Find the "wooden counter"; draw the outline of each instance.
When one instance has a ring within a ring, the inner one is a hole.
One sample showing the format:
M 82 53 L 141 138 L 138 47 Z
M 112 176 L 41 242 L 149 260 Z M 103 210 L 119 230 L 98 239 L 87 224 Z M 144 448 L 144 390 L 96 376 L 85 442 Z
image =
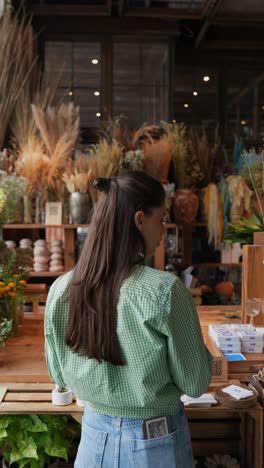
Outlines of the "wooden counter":
M 43 321 L 25 318 L 23 325 L 19 329 L 19 336 L 9 339 L 6 347 L 0 349 L 0 382 L 50 382 L 45 361 L 44 348 Z M 216 308 L 205 306 L 199 306 L 198 311 L 205 342 L 216 360 L 212 382 L 220 382 L 225 380 L 236 379 L 245 382 L 249 381 L 249 376 L 257 373 L 258 369 L 264 365 L 264 354 L 245 354 L 247 361 L 233 362 L 227 362 L 221 351 L 209 337 L 207 332 L 209 323 L 239 323 L 240 319 L 229 319 L 225 317 L 225 312 L 238 310 L 238 306 L 223 306 L 219 311 L 219 306 Z
M 19 336 L 9 339 L 7 346 L 0 349 L 0 386 L 8 387 L 9 391 L 0 405 L 0 413 L 4 414 L 35 413 L 70 414 L 77 420 L 81 421 L 82 409 L 74 403 L 66 407 L 56 407 L 50 403 L 51 395 L 50 391 L 52 387 L 45 363 L 44 348 L 43 321 L 25 318 L 23 325 L 19 329 Z M 263 411 L 259 404 L 250 409 L 235 411 L 219 405 L 208 408 L 187 408 L 186 411 L 191 430 L 193 447 L 195 456 L 203 456 L 218 453 L 228 453 L 241 458 L 241 468 L 261 468 L 262 464 L 263 440 Z M 214 309 L 206 307 L 199 307 L 199 315 L 205 340 L 214 355 L 217 362 L 222 362 L 226 368 L 226 372 L 230 378 L 230 367 L 221 352 L 211 341 L 207 334 L 208 323 L 230 323 L 230 320 L 225 318 L 225 310 Z M 227 379 L 222 378 L 224 366 L 219 374 L 213 377 L 210 390 Z M 247 355 L 248 359 L 245 363 L 256 363 L 255 355 Z M 246 364 L 239 362 L 240 367 Z
M 48 373 L 45 360 L 44 347 L 43 321 L 37 320 L 31 320 L 25 319 L 23 325 L 19 326 L 19 336 L 9 339 L 6 346 L 4 348 L 0 348 L 0 382 L 51 382 Z

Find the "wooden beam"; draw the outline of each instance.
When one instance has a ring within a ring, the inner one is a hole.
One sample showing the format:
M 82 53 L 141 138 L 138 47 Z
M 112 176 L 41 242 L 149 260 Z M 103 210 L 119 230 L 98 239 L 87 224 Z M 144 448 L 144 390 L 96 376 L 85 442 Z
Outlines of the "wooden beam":
M 197 35 L 195 42 L 195 48 L 198 48 L 206 33 L 209 28 L 210 24 L 210 19 L 215 16 L 216 13 L 222 2 L 222 0 L 212 0 L 208 2 L 207 3 L 207 9 L 205 14 L 206 18 Z
M 129 16 L 144 17 L 148 17 L 166 19 L 177 19 L 182 20 L 186 19 L 195 20 L 199 20 L 203 19 L 201 10 L 197 10 L 197 13 L 191 13 L 187 10 L 182 10 L 174 8 L 162 8 L 154 7 L 150 8 L 138 7 L 130 7 L 125 15 Z
M 230 50 L 264 50 L 264 41 L 246 41 L 239 40 L 241 41 L 223 40 L 207 40 L 203 45 L 203 49 L 209 49 Z
M 263 26 L 264 20 L 264 16 L 263 14 L 255 15 L 250 15 L 236 14 L 238 15 L 222 16 L 218 16 L 218 15 L 212 19 L 212 24 L 216 25 L 233 24 L 237 26 L 238 25 L 245 24 L 247 25 L 256 23 L 262 23 L 258 26 Z
M 111 12 L 111 1 L 107 0 L 107 3 L 104 5 L 88 5 L 80 4 L 70 5 L 66 4 L 64 5 L 56 4 L 58 5 L 46 4 L 36 4 L 31 6 L 31 12 L 36 16 L 72 16 L 70 17 L 79 16 L 109 16 Z

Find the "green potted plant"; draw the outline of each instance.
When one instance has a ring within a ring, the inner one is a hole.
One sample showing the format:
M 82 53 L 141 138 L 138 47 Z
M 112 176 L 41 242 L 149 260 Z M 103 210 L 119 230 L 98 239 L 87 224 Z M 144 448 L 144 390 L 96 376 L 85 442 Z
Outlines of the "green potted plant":
M 253 240 L 254 232 L 264 232 L 264 222 L 263 218 L 261 214 L 255 213 L 249 219 L 243 218 L 239 221 L 235 223 L 229 223 L 227 233 L 224 238 L 226 242 L 231 244 L 235 243 L 248 244 L 253 244 Z
M 76 433 L 76 429 L 72 428 L 68 416 L 46 415 L 36 415 L 30 414 L 28 415 L 4 415 L 0 416 L 0 446 L 3 450 L 2 455 L 6 466 L 10 466 L 18 468 L 42 468 L 47 467 L 58 458 L 68 461 L 68 451 L 73 437 Z

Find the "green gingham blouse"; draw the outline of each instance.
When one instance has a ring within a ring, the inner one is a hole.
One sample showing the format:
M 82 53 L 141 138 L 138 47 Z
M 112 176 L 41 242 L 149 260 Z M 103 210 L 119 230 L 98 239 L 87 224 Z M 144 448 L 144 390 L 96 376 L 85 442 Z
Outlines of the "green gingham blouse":
M 115 366 L 106 362 L 99 363 L 94 359 L 89 359 L 72 352 L 64 343 L 64 337 L 68 314 L 68 308 L 63 296 L 71 273 L 67 273 L 56 280 L 50 289 L 46 306 L 45 321 L 45 345 L 47 365 L 51 379 L 60 386 L 68 385 L 79 399 L 86 400 L 95 412 L 119 417 L 144 418 L 174 413 L 181 395 L 184 393 L 192 397 L 197 397 L 206 391 L 210 382 L 212 369 L 212 357 L 204 344 L 198 317 L 191 295 L 182 283 L 180 279 L 165 272 L 139 265 L 122 285 L 118 306 L 117 333 L 121 352 L 126 364 L 125 366 Z

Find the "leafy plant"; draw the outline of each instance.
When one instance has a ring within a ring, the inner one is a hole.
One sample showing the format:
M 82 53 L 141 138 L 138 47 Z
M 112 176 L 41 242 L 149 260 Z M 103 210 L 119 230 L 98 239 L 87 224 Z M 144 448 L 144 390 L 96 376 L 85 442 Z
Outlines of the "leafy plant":
M 68 450 L 71 444 L 71 440 L 76 432 L 73 428 L 69 427 L 69 419 L 67 416 L 45 415 L 33 415 L 6 415 L 0 416 L 0 446 L 8 451 L 3 451 L 3 457 L 8 464 L 16 463 L 18 468 L 42 468 L 51 462 L 55 457 L 68 460 Z
M 6 342 L 12 330 L 12 318 L 11 320 L 7 320 L 7 318 L 2 318 L 4 319 L 0 319 L 0 347 L 4 347 L 6 344 Z
M 0 175 L 0 189 L 2 194 L 1 197 L 1 202 L 5 196 L 5 203 L 0 213 L 0 222 L 3 223 L 7 222 L 11 220 L 15 220 L 18 212 L 18 207 L 21 206 L 21 202 L 23 205 L 23 197 L 26 191 L 28 183 L 24 177 L 18 177 L 14 174 L 10 175 L 3 171 L 2 171 Z
M 238 223 L 229 223 L 228 228 L 227 234 L 224 238 L 225 241 L 231 244 L 235 243 L 248 244 L 253 244 L 253 236 L 254 232 L 264 232 L 264 223 L 262 215 L 256 213 L 249 218 L 250 219 L 242 218 Z

